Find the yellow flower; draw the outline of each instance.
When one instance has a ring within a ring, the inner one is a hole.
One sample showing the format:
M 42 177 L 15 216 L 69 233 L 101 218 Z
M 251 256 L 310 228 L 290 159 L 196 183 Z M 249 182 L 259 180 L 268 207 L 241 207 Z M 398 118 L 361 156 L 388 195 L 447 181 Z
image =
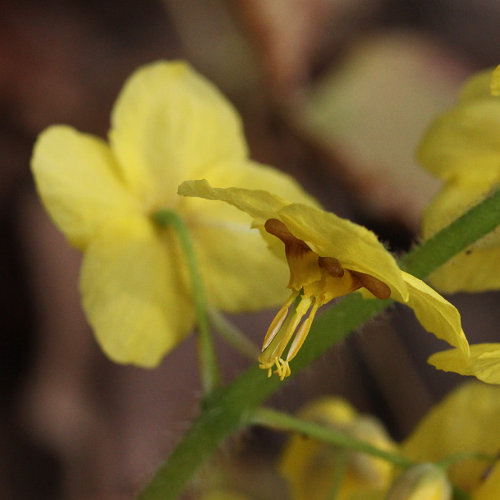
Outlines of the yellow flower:
M 335 298 L 363 288 L 372 297 L 383 299 L 390 297 L 411 307 L 424 328 L 460 350 L 464 357 L 468 357 L 468 344 L 461 327 L 460 316 L 456 308 L 420 280 L 400 270 L 392 256 L 369 230 L 318 208 L 298 203 L 291 203 L 266 191 L 237 188 L 212 188 L 206 180 L 184 182 L 179 187 L 179 194 L 228 202 L 253 217 L 253 226 L 259 228 L 273 250 L 278 253 L 284 251 L 290 270 L 289 287 L 292 293 L 271 324 L 263 344 L 263 351 L 259 359 L 261 368 L 269 370 L 270 376 L 274 366 L 281 379 L 291 374 L 288 362 L 294 358 L 304 341 L 319 307 Z M 284 360 L 283 354 L 293 336 L 294 338 Z
M 492 74 L 490 70 L 479 73 L 466 82 L 456 106 L 435 120 L 424 137 L 418 151 L 419 162 L 432 173 L 442 178 L 446 183 L 424 214 L 422 229 L 424 238 L 429 238 L 486 196 L 500 184 L 500 97 L 494 97 L 500 95 L 500 65 Z M 449 293 L 461 291 L 475 292 L 500 288 L 500 226 L 497 229 L 451 259 L 430 276 L 430 281 L 439 290 Z M 480 344 L 471 346 L 471 356 L 465 359 L 459 351 L 450 350 L 434 354 L 428 362 L 440 369 L 459 373 L 463 375 L 473 375 L 484 382 L 500 384 L 500 344 Z
M 364 494 L 359 498 L 369 498 L 367 495 L 383 491 L 389 486 L 393 472 L 393 466 L 385 460 L 357 452 L 346 450 L 344 456 L 343 451 L 334 447 L 300 435 L 292 435 L 288 441 L 280 461 L 279 469 L 289 484 L 293 500 L 320 500 L 330 497 L 334 485 L 336 468 L 346 467 L 335 497 L 339 500 L 350 498 L 354 494 Z M 393 451 L 396 447 L 381 424 L 374 418 L 357 414 L 356 410 L 347 402 L 339 398 L 326 397 L 315 401 L 303 408 L 298 415 L 304 419 L 323 425 L 365 441 L 385 451 Z
M 492 75 L 491 84 L 491 92 L 493 96 L 500 96 L 500 65 L 498 66 L 497 66 Z
M 438 461 L 455 454 L 466 452 L 479 452 L 495 457 L 500 449 L 500 388 L 476 382 L 469 382 L 456 389 L 428 413 L 401 447 L 404 454 L 410 458 L 419 461 Z M 492 467 L 485 461 L 474 459 L 457 461 L 449 469 L 449 476 L 452 483 L 472 495 L 473 500 L 500 498 L 500 461 Z M 486 491 L 497 493 L 490 496 L 484 496 Z
M 436 119 L 424 136 L 417 153 L 419 162 L 433 174 L 443 179 L 446 183 L 424 213 L 422 228 L 423 237 L 427 239 L 485 197 L 500 184 L 500 97 L 493 97 L 500 93 L 500 65 L 492 75 L 490 71 L 481 72 L 466 82 L 462 90 L 457 105 Z M 449 293 L 460 291 L 475 292 L 500 288 L 500 227 L 451 259 L 430 276 L 430 281 L 438 290 Z
M 452 489 L 445 472 L 441 467 L 431 463 L 422 463 L 411 467 L 402 474 L 395 482 L 386 496 L 386 500 L 452 500 Z
M 276 304 L 280 299 L 281 291 L 277 283 L 286 275 L 286 267 L 265 254 L 265 247 L 257 231 L 248 229 L 244 216 L 232 207 L 181 198 L 175 193 L 181 180 L 203 176 L 218 184 L 250 186 L 257 188 L 271 186 L 282 194 L 307 203 L 313 203 L 294 181 L 281 172 L 249 161 L 240 121 L 235 111 L 213 85 L 183 62 L 158 62 L 140 68 L 127 81 L 113 108 L 108 143 L 94 136 L 81 133 L 68 126 L 52 126 L 43 132 L 35 144 L 32 166 L 37 188 L 47 210 L 72 245 L 84 251 L 80 282 L 84 310 L 105 353 L 114 361 L 152 367 L 191 330 L 194 322 L 194 312 L 186 264 L 173 228 L 161 228 L 153 221 L 155 213 L 163 209 L 176 210 L 190 229 L 210 304 L 227 311 L 262 308 Z
M 498 455 L 500 447 L 500 388 L 476 382 L 470 382 L 458 387 L 424 417 L 410 436 L 401 444 L 393 443 L 381 424 L 371 417 L 358 414 L 350 404 L 339 398 L 325 397 L 309 404 L 298 413 L 300 417 L 359 438 L 381 449 L 405 456 L 416 463 L 404 471 L 379 458 L 346 450 L 346 455 L 342 455 L 341 450 L 313 439 L 294 434 L 287 442 L 280 461 L 280 470 L 289 484 L 293 500 L 312 500 L 330 498 L 338 466 L 345 460 L 336 498 L 340 500 L 423 500 L 452 498 L 450 485 L 456 486 L 471 496 L 471 500 L 488 500 L 500 498 L 500 459 L 492 464 L 483 459 L 471 458 L 458 460 L 444 470 L 437 462 L 462 453 L 481 453 L 492 458 Z
M 470 356 L 466 359 L 455 349 L 443 351 L 434 354 L 429 358 L 428 362 L 441 370 L 455 372 L 467 376 L 474 376 L 484 382 L 495 384 L 500 384 L 500 343 L 470 344 Z

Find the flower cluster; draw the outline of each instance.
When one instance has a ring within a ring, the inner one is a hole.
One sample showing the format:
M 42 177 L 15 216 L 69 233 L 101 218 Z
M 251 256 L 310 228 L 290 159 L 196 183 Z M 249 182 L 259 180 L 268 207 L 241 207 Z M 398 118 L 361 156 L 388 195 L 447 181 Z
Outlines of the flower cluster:
M 395 259 L 370 230 L 323 210 L 293 179 L 275 169 L 250 161 L 238 114 L 214 86 L 183 62 L 158 62 L 140 68 L 127 81 L 113 109 L 108 142 L 61 125 L 50 127 L 39 136 L 34 149 L 32 167 L 38 192 L 51 217 L 72 245 L 83 251 L 80 285 L 84 310 L 103 351 L 114 361 L 153 368 L 194 326 L 196 311 L 190 264 L 181 236 L 164 216 L 172 213 L 187 227 L 210 306 L 229 312 L 260 309 L 284 302 L 268 328 L 259 358 L 261 368 L 284 379 L 291 374 L 290 364 L 305 341 L 320 307 L 355 291 L 368 299 L 393 300 L 411 308 L 424 328 L 453 347 L 428 359 L 437 368 L 474 376 L 486 382 L 500 384 L 500 344 L 468 345 L 457 309 L 426 283 L 400 269 Z M 413 434 L 403 443 L 395 443 L 376 419 L 358 414 L 348 402 L 331 397 L 309 404 L 301 413 L 302 419 L 316 422 L 383 451 L 375 457 L 359 451 L 340 449 L 299 436 L 291 437 L 279 465 L 295 500 L 324 499 L 336 492 L 339 499 L 450 499 L 453 485 L 477 500 L 500 498 L 500 464 L 490 460 L 489 468 L 477 457 L 445 467 L 444 462 L 456 453 L 471 452 L 495 455 L 500 441 L 500 388 L 472 382 L 453 393 L 423 420 Z M 494 72 L 479 73 L 466 83 L 456 106 L 436 120 L 423 139 L 417 154 L 422 165 L 446 183 L 424 214 L 423 236 L 426 240 L 500 186 L 500 65 Z M 434 271 L 430 283 L 443 292 L 495 290 L 500 289 L 500 227 Z M 401 473 L 386 457 L 397 452 L 416 465 Z M 223 491 L 208 493 L 205 498 L 242 498 Z
M 445 185 L 426 210 L 423 219 L 423 236 L 427 239 L 500 186 L 500 65 L 493 73 L 489 70 L 478 73 L 464 84 L 457 105 L 436 119 L 423 138 L 418 151 L 419 162 L 428 170 L 445 181 Z M 475 292 L 500 289 L 500 226 L 493 231 L 451 259 L 437 270 L 430 278 L 431 283 L 439 290 L 450 293 L 460 291 Z M 464 357 L 460 351 L 450 350 L 433 355 L 428 361 L 441 369 L 475 377 L 490 383 L 500 384 L 500 343 L 485 343 L 470 345 L 470 357 Z
M 457 104 L 434 121 L 426 132 L 417 151 L 418 160 L 425 169 L 446 183 L 425 211 L 422 224 L 422 236 L 427 240 L 498 187 L 500 183 L 500 97 L 494 95 L 500 79 L 500 65 L 494 73 L 489 70 L 474 75 L 463 86 Z M 438 289 L 447 293 L 462 291 L 474 292 L 500 289 L 500 269 L 498 262 L 500 255 L 500 227 L 451 259 L 431 275 L 430 281 Z
M 293 500 L 318 500 L 326 498 L 336 488 L 336 498 L 340 500 L 377 499 L 403 500 L 416 499 L 451 500 L 451 485 L 466 493 L 474 500 L 486 500 L 500 497 L 500 464 L 498 460 L 493 464 L 487 460 L 478 458 L 479 453 L 485 457 L 496 457 L 500 440 L 500 429 L 497 423 L 500 418 L 500 391 L 498 387 L 477 382 L 470 382 L 456 389 L 426 415 L 409 437 L 401 443 L 395 443 L 388 435 L 381 424 L 373 417 L 360 414 L 348 403 L 338 398 L 330 397 L 311 402 L 298 414 L 303 418 L 363 439 L 367 443 L 376 445 L 379 449 L 399 452 L 416 463 L 404 472 L 380 458 L 334 447 L 307 437 L 295 435 L 290 438 L 283 453 L 280 464 L 281 472 L 288 482 Z M 457 456 L 470 453 L 470 457 L 455 461 L 445 469 L 446 460 L 450 457 Z M 345 469 L 338 482 L 335 471 L 343 462 Z

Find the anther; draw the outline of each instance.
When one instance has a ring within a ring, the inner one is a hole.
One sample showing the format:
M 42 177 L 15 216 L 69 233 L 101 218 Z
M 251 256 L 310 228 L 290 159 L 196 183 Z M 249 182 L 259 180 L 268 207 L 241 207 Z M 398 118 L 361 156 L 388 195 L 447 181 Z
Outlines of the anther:
M 274 219 L 269 219 L 265 222 L 264 227 L 267 232 L 277 237 L 284 243 L 286 247 L 292 247 L 302 248 L 302 250 L 310 250 L 310 249 L 305 242 L 297 238 L 290 232 L 285 224 L 279 220 L 272 218 Z
M 363 273 L 355 271 L 350 271 L 352 275 L 356 277 L 360 281 L 361 285 L 367 289 L 376 297 L 380 299 L 384 300 L 389 298 L 391 294 L 391 290 L 389 286 L 384 283 L 376 278 L 370 275 Z
M 341 265 L 339 261 L 335 258 L 331 257 L 319 257 L 318 262 L 319 266 L 328 272 L 332 276 L 338 278 L 342 277 L 344 274 L 344 270 Z

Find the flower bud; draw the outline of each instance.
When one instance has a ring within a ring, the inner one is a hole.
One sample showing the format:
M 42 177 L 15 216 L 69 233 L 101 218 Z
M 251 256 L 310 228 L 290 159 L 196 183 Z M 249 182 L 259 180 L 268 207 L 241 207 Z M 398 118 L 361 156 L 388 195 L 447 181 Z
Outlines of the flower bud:
M 444 470 L 436 465 L 431 463 L 422 463 L 410 468 L 402 474 L 392 486 L 387 496 L 387 500 L 451 500 L 452 496 L 452 489 Z

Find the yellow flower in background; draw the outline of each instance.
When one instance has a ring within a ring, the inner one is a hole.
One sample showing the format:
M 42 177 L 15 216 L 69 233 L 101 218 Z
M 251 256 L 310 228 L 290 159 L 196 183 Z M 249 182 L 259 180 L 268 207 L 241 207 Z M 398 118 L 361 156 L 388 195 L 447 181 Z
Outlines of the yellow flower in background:
M 425 211 L 422 224 L 422 235 L 426 240 L 485 197 L 500 185 L 500 97 L 494 97 L 500 95 L 500 65 L 492 75 L 491 71 L 484 71 L 474 76 L 465 83 L 457 104 L 434 121 L 424 136 L 417 152 L 418 160 L 428 171 L 444 180 L 445 185 Z M 500 288 L 500 227 L 455 256 L 433 273 L 429 280 L 438 290 L 449 293 L 460 291 L 475 292 Z
M 380 449 L 403 455 L 416 463 L 404 471 L 379 458 L 341 449 L 295 433 L 287 441 L 279 463 L 279 469 L 287 481 L 293 500 L 323 500 L 330 497 L 336 477 L 338 481 L 337 500 L 445 500 L 451 498 L 451 485 L 456 486 L 470 496 L 471 500 L 490 500 L 500 498 L 500 459 L 491 464 L 488 460 L 473 458 L 456 461 L 445 470 L 436 463 L 459 453 L 481 453 L 493 458 L 497 456 L 500 448 L 500 388 L 476 382 L 468 382 L 454 390 L 425 416 L 406 440 L 398 445 L 390 438 L 381 423 L 369 416 L 360 414 L 348 403 L 340 398 L 325 397 L 310 403 L 300 410 L 298 416 L 363 440 Z M 344 470 L 337 470 L 343 464 Z
M 81 133 L 68 126 L 51 126 L 40 135 L 33 150 L 32 167 L 38 191 L 47 210 L 70 243 L 84 252 L 80 282 L 84 310 L 103 350 L 114 361 L 152 367 L 193 328 L 194 312 L 186 264 L 177 237 L 171 228 L 162 228 L 154 223 L 154 214 L 163 209 L 176 210 L 190 229 L 210 305 L 228 311 L 253 310 L 274 305 L 283 298 L 280 282 L 286 275 L 286 267 L 267 252 L 258 231 L 249 229 L 245 216 L 230 206 L 178 197 L 177 185 L 185 179 L 205 177 L 217 184 L 272 188 L 284 196 L 307 203 L 314 203 L 291 178 L 273 169 L 249 161 L 239 116 L 213 85 L 183 62 L 158 62 L 140 68 L 127 81 L 113 108 L 108 143 L 94 136 Z
M 407 469 L 394 483 L 385 497 L 386 500 L 452 500 L 452 488 L 445 472 L 441 467 L 431 463 L 421 463 Z
M 455 372 L 467 376 L 474 376 L 484 382 L 494 384 L 500 384 L 500 343 L 484 343 L 470 345 L 470 356 L 466 359 L 455 349 L 443 351 L 434 354 L 428 359 L 429 363 L 442 370 Z
M 360 495 L 359 498 L 370 498 L 378 492 L 383 492 L 389 486 L 393 473 L 393 466 L 385 460 L 357 452 L 340 449 L 300 435 L 294 435 L 289 438 L 280 460 L 279 469 L 287 481 L 293 500 L 322 500 L 331 497 L 335 479 L 335 471 L 344 468 L 335 498 L 339 500 L 350 499 L 353 494 Z M 396 447 L 381 424 L 374 418 L 360 414 L 347 402 L 340 398 L 326 397 L 309 404 L 298 413 L 299 417 L 331 428 L 367 442 L 386 451 L 393 451 Z
M 271 324 L 264 341 L 262 354 L 259 358 L 261 368 L 268 370 L 270 375 L 274 366 L 281 380 L 290 374 L 289 362 L 294 358 L 306 338 L 318 308 L 333 299 L 361 289 L 370 295 L 383 299 L 390 297 L 411 307 L 424 328 L 458 349 L 464 357 L 468 358 L 468 344 L 461 327 L 460 316 L 456 308 L 420 280 L 400 270 L 393 257 L 377 239 L 373 233 L 365 228 L 315 207 L 287 201 L 266 191 L 237 188 L 212 188 L 206 180 L 184 182 L 179 187 L 179 194 L 214 200 L 222 200 L 238 208 L 253 218 L 253 226 L 259 228 L 263 236 L 276 253 L 285 254 L 290 270 L 289 287 L 292 291 L 290 296 Z M 291 341 L 285 359 L 283 354 Z
M 446 183 L 424 213 L 422 228 L 424 239 L 429 238 L 486 196 L 500 185 L 500 96 L 500 69 L 499 65 L 494 72 L 484 71 L 474 76 L 465 83 L 456 106 L 436 119 L 424 137 L 418 151 L 418 158 L 421 164 L 432 173 L 442 178 Z M 475 292 L 500 289 L 500 228 L 498 228 L 451 259 L 430 276 L 430 282 L 439 290 L 449 293 L 461 291 Z M 471 357 L 464 358 L 461 352 L 454 349 L 434 354 L 428 361 L 439 369 L 475 376 L 484 382 L 500 384 L 500 344 L 486 343 L 471 346 Z
M 468 382 L 454 390 L 425 416 L 412 433 L 401 445 L 401 451 L 410 458 L 419 461 L 438 461 L 455 454 L 465 452 L 481 452 L 493 457 L 497 456 L 500 450 L 500 388 L 477 382 Z M 451 482 L 470 494 L 474 500 L 500 498 L 500 461 L 496 462 L 493 467 L 483 460 L 469 459 L 459 461 L 450 466 L 449 475 Z M 490 496 L 484 496 L 487 491 L 496 493 Z
M 498 66 L 497 66 L 492 75 L 491 82 L 491 92 L 493 96 L 500 96 L 500 65 Z

